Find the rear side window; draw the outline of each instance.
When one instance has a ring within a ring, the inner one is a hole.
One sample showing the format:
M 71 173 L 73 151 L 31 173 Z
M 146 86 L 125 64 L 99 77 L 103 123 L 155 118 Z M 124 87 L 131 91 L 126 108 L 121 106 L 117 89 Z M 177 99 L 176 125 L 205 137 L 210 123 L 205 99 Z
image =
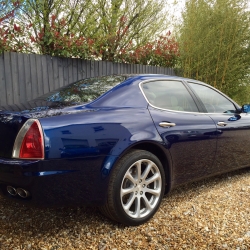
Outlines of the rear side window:
M 144 83 L 141 86 L 144 93 L 149 103 L 153 106 L 162 109 L 166 109 L 178 111 L 195 112 L 199 112 L 197 107 L 193 99 L 188 91 L 181 81 L 171 80 L 162 80 L 160 81 L 152 81 Z
M 196 93 L 203 103 L 208 113 L 235 113 L 236 109 L 233 103 L 225 97 L 218 92 L 213 89 L 209 88 L 209 87 L 194 83 L 189 82 L 189 83 L 191 87 Z
M 93 78 L 89 78 L 81 80 L 64 87 L 40 97 L 39 99 L 45 100 L 49 102 L 54 102 L 77 103 L 84 103 L 92 101 L 99 97 L 103 94 L 128 78 L 128 76 L 118 75 L 114 75 L 112 76 L 105 76 Z

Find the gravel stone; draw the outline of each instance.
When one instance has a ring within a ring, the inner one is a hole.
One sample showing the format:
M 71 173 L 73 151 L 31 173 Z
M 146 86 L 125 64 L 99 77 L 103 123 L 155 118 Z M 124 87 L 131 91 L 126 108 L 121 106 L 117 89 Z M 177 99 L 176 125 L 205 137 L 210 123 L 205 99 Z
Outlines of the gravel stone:
M 246 231 L 245 237 L 250 237 L 250 231 L 248 231 L 247 233 Z
M 100 214 L 98 209 L 92 207 L 62 208 L 53 208 L 42 209 L 26 207 L 0 196 L 0 250 L 72 250 L 76 249 L 115 250 L 136 249 L 169 250 L 176 249 L 180 250 L 187 249 L 199 250 L 212 249 L 229 249 L 250 250 L 250 168 L 248 168 L 182 186 L 173 190 L 169 195 L 165 196 L 159 210 L 149 222 L 137 227 L 128 227 L 109 220 Z

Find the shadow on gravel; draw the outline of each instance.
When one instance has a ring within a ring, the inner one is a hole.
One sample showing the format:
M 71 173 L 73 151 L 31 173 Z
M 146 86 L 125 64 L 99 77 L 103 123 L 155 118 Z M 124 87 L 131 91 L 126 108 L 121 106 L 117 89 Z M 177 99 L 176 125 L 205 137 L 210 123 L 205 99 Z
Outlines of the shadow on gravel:
M 231 171 L 231 172 L 203 179 L 195 182 L 191 182 L 180 186 L 172 190 L 167 197 L 171 197 L 176 195 L 180 193 L 190 192 L 191 193 L 195 196 L 196 195 L 196 191 L 205 190 L 211 190 L 212 188 L 216 188 L 217 185 L 224 183 L 229 183 L 232 177 L 233 178 L 239 176 L 245 175 L 250 172 L 250 167 L 242 169 L 233 171 Z
M 118 228 L 122 229 L 126 227 L 107 219 L 101 215 L 97 208 L 89 207 L 79 207 L 49 208 L 44 209 L 25 207 L 24 205 L 20 205 L 1 197 L 0 200 L 0 236 L 5 234 L 5 237 L 23 237 L 41 238 L 46 235 L 59 237 L 63 237 L 65 232 L 75 237 L 75 234 L 79 234 L 79 230 L 81 230 L 87 234 L 89 228 L 99 227 L 103 224 L 111 230 Z M 187 184 L 173 190 L 169 195 L 164 197 L 164 203 L 167 203 L 168 199 L 176 198 L 178 200 L 179 195 L 184 196 L 188 193 L 189 198 L 198 194 L 198 193 L 211 188 L 216 188 L 216 185 L 230 182 L 230 180 L 246 174 L 250 172 L 250 168 L 248 168 L 210 178 L 196 182 Z M 13 234 L 15 231 L 15 236 Z

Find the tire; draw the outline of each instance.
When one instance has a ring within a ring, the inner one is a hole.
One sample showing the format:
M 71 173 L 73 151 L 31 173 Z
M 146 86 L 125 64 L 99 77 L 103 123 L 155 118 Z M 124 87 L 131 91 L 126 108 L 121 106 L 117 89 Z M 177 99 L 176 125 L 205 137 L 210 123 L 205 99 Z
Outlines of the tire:
M 115 165 L 110 177 L 107 199 L 104 206 L 100 207 L 100 211 L 106 216 L 113 220 L 120 222 L 128 226 L 137 226 L 144 223 L 154 216 L 160 205 L 165 189 L 165 175 L 163 167 L 159 159 L 150 152 L 142 150 L 133 150 L 119 160 L 119 162 Z

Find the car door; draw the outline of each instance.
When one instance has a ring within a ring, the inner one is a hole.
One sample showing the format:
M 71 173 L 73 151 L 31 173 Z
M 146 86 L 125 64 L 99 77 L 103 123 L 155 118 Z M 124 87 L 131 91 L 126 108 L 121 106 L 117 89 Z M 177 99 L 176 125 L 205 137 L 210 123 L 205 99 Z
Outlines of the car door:
M 191 87 L 202 102 L 207 110 L 208 114 L 214 121 L 216 125 L 218 133 L 217 146 L 217 152 L 215 160 L 215 166 L 217 172 L 223 172 L 228 171 L 242 167 L 249 166 L 250 158 L 250 117 L 249 113 L 239 113 L 239 106 L 227 97 L 218 91 L 208 86 L 192 82 L 188 82 L 189 86 Z
M 180 80 L 153 80 L 143 82 L 140 86 L 146 98 L 150 104 L 148 109 L 156 127 L 172 157 L 172 184 L 176 185 L 207 176 L 213 172 L 213 165 L 216 148 L 216 127 L 212 119 L 208 116 L 199 112 L 199 108 L 184 83 Z

